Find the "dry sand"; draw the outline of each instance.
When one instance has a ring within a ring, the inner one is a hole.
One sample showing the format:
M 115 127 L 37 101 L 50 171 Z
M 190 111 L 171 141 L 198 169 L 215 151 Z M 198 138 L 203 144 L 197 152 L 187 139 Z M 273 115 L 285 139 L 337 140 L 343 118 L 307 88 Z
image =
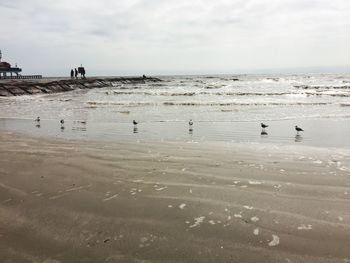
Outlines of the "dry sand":
M 214 262 L 350 262 L 350 153 L 346 151 L 287 146 L 229 144 L 129 143 L 115 144 L 102 142 L 43 139 L 0 133 L 0 262 Z

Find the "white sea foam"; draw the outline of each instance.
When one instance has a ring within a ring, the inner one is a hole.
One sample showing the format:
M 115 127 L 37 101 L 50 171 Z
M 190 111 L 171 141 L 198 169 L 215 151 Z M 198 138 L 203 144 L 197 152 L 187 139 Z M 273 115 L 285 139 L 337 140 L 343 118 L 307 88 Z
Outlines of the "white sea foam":
M 195 220 L 194 224 L 193 224 L 188 227 L 193 228 L 199 226 L 200 224 L 204 222 L 205 217 L 203 216 L 199 216 L 201 217 L 194 218 L 194 222 Z
M 272 241 L 271 241 L 267 244 L 272 247 L 275 246 L 279 245 L 280 241 L 279 237 L 276 235 L 272 235 L 272 239 L 273 237 Z
M 179 207 L 180 209 L 184 209 L 186 206 L 186 204 L 184 203 L 180 204 Z
M 298 227 L 296 228 L 299 230 L 312 230 L 312 225 L 308 224 L 309 225 L 302 224 Z
M 255 228 L 253 232 L 255 236 L 256 235 L 259 235 L 259 228 Z

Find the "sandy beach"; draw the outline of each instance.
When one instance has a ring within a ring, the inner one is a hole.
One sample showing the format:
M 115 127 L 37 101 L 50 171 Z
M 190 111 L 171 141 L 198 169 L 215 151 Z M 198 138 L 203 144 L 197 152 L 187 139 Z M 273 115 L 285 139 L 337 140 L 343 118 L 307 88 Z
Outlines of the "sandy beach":
M 215 143 L 180 143 L 164 142 L 118 143 L 40 138 L 1 132 L 0 138 L 0 257 L 4 262 L 196 262 L 349 262 L 350 258 L 350 154 L 349 150 L 340 150 L 289 145 L 283 146 L 263 144 Z

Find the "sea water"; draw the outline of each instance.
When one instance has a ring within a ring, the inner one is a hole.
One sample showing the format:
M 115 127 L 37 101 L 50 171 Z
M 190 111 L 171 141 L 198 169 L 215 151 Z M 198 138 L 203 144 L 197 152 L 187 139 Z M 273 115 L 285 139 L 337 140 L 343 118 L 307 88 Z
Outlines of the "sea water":
M 25 133 L 36 136 L 52 136 L 79 139 L 103 139 L 117 141 L 190 141 L 194 142 L 209 141 L 260 143 L 296 144 L 330 147 L 350 148 L 350 141 L 348 137 L 350 133 L 350 74 L 304 74 L 302 75 L 228 75 L 206 76 L 160 76 L 161 82 L 139 84 L 115 83 L 109 87 L 53 94 L 0 98 L 0 130 L 5 131 Z M 294 128 L 295 124 L 306 130 L 298 135 Z M 268 128 L 263 131 L 260 126 L 261 122 L 268 124 Z M 41 119 L 40 126 L 33 121 L 38 115 Z M 65 120 L 64 128 L 59 124 L 60 118 Z M 191 118 L 195 124 L 191 127 L 187 124 Z M 140 123 L 136 126 L 131 123 L 134 119 Z

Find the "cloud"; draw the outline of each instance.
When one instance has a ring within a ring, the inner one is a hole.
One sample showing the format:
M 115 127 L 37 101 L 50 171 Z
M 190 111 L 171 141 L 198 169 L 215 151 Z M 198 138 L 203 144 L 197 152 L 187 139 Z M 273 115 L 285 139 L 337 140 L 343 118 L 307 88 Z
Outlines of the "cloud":
M 218 0 L 179 0 L 175 1 L 165 0 L 77 0 L 73 1 L 63 0 L 59 1 L 21 0 L 1 0 L 0 5 L 0 24 L 12 24 L 2 29 L 1 46 L 5 54 L 8 50 L 17 61 L 23 61 L 28 67 L 42 70 L 61 71 L 71 63 L 78 61 L 91 64 L 94 69 L 102 70 L 113 67 L 119 72 L 134 69 L 138 71 L 165 69 L 169 71 L 204 69 L 210 71 L 229 71 L 236 68 L 325 66 L 349 64 L 350 58 L 348 47 L 350 43 L 350 2 L 346 0 Z

